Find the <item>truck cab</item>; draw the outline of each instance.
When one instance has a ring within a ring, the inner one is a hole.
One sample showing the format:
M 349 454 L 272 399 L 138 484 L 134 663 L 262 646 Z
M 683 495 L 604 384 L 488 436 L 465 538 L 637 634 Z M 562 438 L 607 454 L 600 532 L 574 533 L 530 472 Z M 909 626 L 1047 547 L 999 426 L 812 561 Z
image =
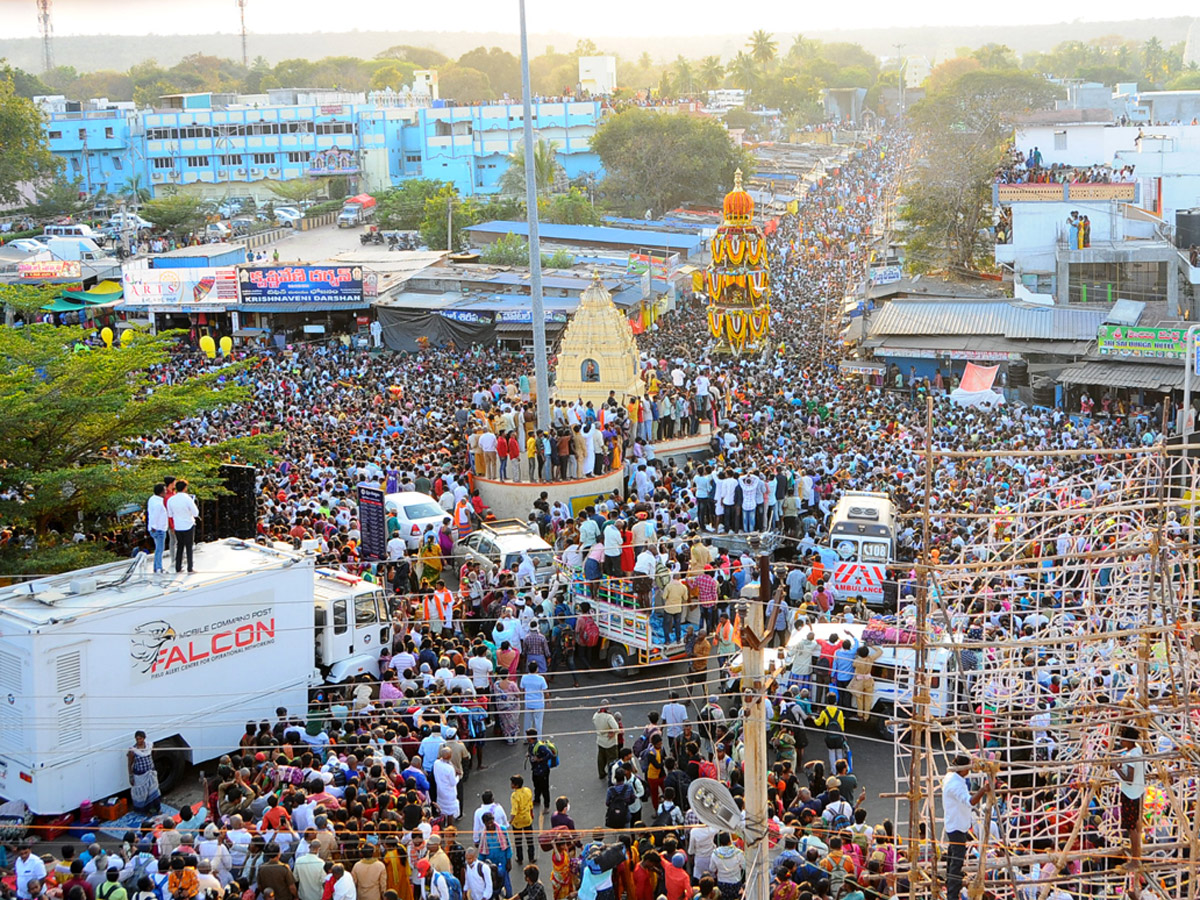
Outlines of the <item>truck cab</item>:
M 379 653 L 390 644 L 392 629 L 386 599 L 380 587 L 350 574 L 318 568 L 314 593 L 315 665 L 327 682 L 338 683 L 364 674 L 379 677 Z
M 833 573 L 833 584 L 839 596 L 851 598 L 860 594 L 870 606 L 884 605 L 884 584 L 887 566 L 895 560 L 896 536 L 894 505 L 887 494 L 876 492 L 848 491 L 839 499 L 831 517 L 830 532 L 830 547 L 837 555 L 838 563 Z

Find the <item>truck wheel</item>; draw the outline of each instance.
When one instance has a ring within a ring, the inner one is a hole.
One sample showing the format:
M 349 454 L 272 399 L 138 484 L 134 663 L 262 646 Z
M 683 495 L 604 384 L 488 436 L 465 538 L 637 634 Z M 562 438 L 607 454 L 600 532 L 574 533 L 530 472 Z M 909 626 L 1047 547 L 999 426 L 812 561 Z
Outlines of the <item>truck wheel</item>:
M 629 676 L 627 649 L 622 645 L 614 643 L 609 646 L 608 661 L 610 670 L 623 677 Z
M 154 754 L 154 760 L 159 782 L 160 793 L 164 795 L 174 788 L 179 782 L 185 771 L 187 764 L 181 748 L 173 745 L 156 747 Z

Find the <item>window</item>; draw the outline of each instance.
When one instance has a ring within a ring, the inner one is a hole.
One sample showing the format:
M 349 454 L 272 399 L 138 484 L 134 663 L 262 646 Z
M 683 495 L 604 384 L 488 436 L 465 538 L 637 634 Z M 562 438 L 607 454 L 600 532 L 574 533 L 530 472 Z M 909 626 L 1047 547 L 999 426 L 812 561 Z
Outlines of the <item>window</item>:
M 119 170 L 123 170 L 123 163 L 121 158 L 117 156 L 113 156 L 112 158 L 114 169 Z
M 191 167 L 198 168 L 207 167 L 210 163 L 209 158 L 202 156 L 188 156 L 186 159 L 186 164 Z
M 173 162 L 171 158 L 152 158 L 152 167 L 159 170 L 172 168 Z
M 71 160 L 73 172 L 80 172 L 81 168 L 80 160 L 78 158 L 72 157 Z
M 304 164 L 308 162 L 309 154 L 302 152 L 293 152 L 295 151 L 286 153 L 287 162 L 294 164 Z
M 343 598 L 335 601 L 333 609 L 334 634 L 344 634 L 348 628 L 348 622 L 347 601 Z
M 316 134 L 354 134 L 354 127 L 353 123 L 345 122 L 322 122 L 316 124 Z
M 105 139 L 114 139 L 114 129 L 111 127 L 105 127 Z
M 80 128 L 78 131 L 78 136 L 80 140 L 86 140 L 86 129 Z
M 365 594 L 355 598 L 355 620 L 356 626 L 371 625 L 376 623 L 378 619 L 375 602 L 375 596 L 372 594 Z
M 273 166 L 275 163 L 275 154 L 260 153 L 256 153 L 252 155 L 253 165 L 260 166 Z
M 241 157 L 237 155 L 221 155 L 219 158 L 219 165 L 223 166 L 238 167 L 241 165 Z
M 1068 136 L 1066 130 L 1062 131 L 1056 131 L 1054 134 L 1054 150 L 1059 151 L 1064 151 L 1068 149 Z
M 405 163 L 411 163 L 418 164 L 421 162 L 421 158 L 420 154 L 405 154 Z
M 581 381 L 587 383 L 600 382 L 600 372 L 598 363 L 592 359 L 585 359 L 581 365 Z
M 51 131 L 47 134 L 50 140 L 57 140 L 62 138 L 62 131 Z
M 148 140 L 173 140 L 178 139 L 179 133 L 176 129 L 166 128 L 152 128 L 147 130 L 146 136 Z

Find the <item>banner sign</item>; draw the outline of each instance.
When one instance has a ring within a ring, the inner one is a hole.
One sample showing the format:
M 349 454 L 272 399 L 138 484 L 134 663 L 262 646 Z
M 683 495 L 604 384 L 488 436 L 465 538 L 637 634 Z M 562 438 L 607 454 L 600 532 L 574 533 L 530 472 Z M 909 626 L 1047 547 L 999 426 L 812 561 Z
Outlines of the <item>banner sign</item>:
M 878 286 L 899 282 L 902 278 L 902 274 L 900 266 L 888 266 L 870 267 L 869 274 L 871 284 Z
M 444 310 L 436 313 L 446 319 L 466 324 L 480 325 L 483 324 L 490 324 L 493 320 L 493 314 L 489 312 L 481 312 L 469 310 Z
M 630 251 L 627 257 L 627 273 L 640 275 L 648 271 L 653 279 L 667 280 L 679 265 L 679 254 L 658 254 L 646 251 L 636 252 Z
M 510 310 L 508 311 L 501 311 L 496 314 L 496 323 L 505 323 L 532 324 L 532 310 Z M 545 322 L 549 324 L 565 324 L 568 319 L 568 314 L 564 312 L 556 312 L 546 311 L 544 315 Z
M 358 515 L 360 530 L 362 560 L 383 560 L 387 558 L 387 530 L 384 492 L 375 483 L 361 483 L 357 485 L 358 501 Z
M 236 270 L 232 267 L 202 267 L 196 268 L 127 270 L 122 277 L 126 303 L 133 305 L 184 305 L 196 303 L 236 304 L 238 300 L 238 286 Z
M 241 298 L 244 303 L 289 301 L 298 302 L 323 302 L 359 304 L 363 301 L 363 269 L 359 266 L 276 266 L 241 268 L 239 272 Z
M 77 260 L 36 260 L 17 263 L 17 271 L 20 278 L 36 279 L 51 278 L 80 278 L 82 274 L 81 262 Z
M 1173 359 L 1182 359 L 1186 352 L 1186 328 L 1144 328 L 1116 325 L 1101 325 L 1098 334 L 1098 352 L 1103 355 L 1138 358 Z

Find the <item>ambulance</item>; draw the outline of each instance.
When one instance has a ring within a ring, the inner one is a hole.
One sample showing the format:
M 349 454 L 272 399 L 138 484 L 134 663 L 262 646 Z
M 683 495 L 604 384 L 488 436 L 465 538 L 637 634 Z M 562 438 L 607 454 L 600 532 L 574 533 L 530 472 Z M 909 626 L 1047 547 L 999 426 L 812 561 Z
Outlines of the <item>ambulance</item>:
M 880 492 L 847 491 L 840 497 L 832 515 L 830 529 L 830 547 L 837 557 L 831 581 L 841 601 L 849 601 L 860 594 L 869 606 L 884 606 L 884 583 L 888 565 L 895 560 L 896 530 L 894 505 L 888 495 Z

